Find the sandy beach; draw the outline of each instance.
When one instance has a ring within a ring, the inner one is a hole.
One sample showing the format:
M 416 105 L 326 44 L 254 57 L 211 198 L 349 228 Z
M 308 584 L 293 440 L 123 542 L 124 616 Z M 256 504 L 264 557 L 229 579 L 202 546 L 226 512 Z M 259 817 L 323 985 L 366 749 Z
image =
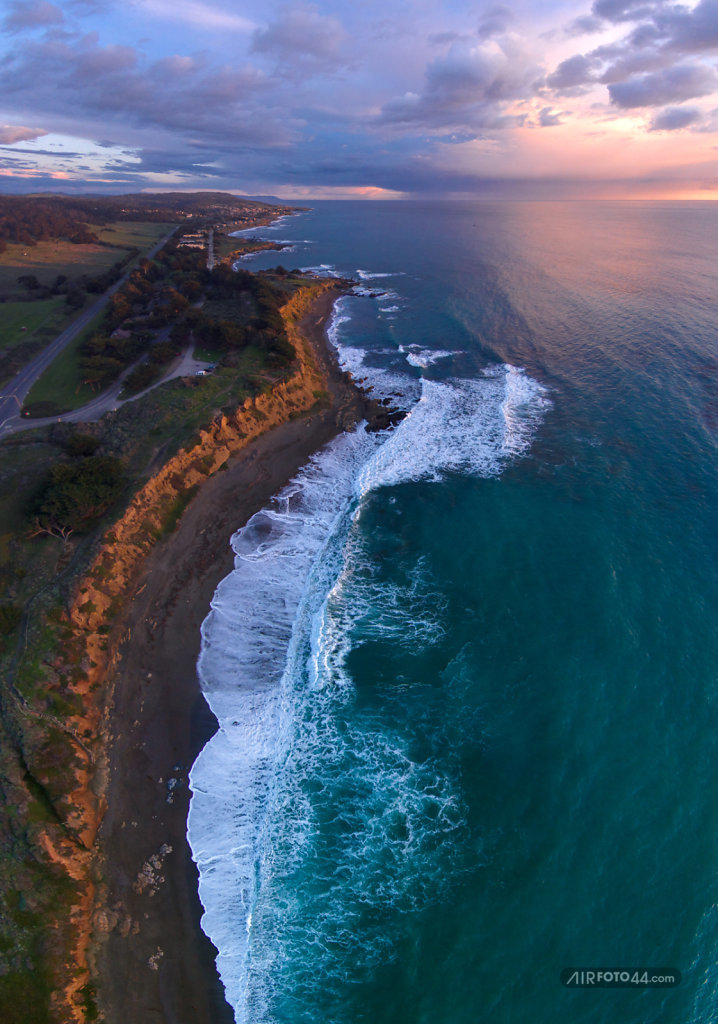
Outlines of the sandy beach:
M 200 628 L 217 584 L 233 567 L 229 537 L 300 469 L 310 455 L 343 429 L 378 410 L 336 365 L 326 337 L 326 323 L 340 288 L 323 293 L 300 325 L 325 373 L 332 407 L 292 420 L 262 435 L 230 461 L 228 469 L 209 479 L 187 509 L 174 533 L 152 549 L 123 624 L 124 638 L 115 672 L 108 808 L 100 833 L 106 898 L 95 916 L 97 970 L 100 978 L 99 1003 L 109 1022 L 141 1021 L 146 1024 L 222 1024 L 233 1020 L 214 966 L 214 948 L 198 927 L 202 909 L 197 894 L 197 875 L 186 839 L 186 820 L 189 803 L 188 772 L 198 752 L 217 727 L 200 691 L 194 666 L 200 649 Z

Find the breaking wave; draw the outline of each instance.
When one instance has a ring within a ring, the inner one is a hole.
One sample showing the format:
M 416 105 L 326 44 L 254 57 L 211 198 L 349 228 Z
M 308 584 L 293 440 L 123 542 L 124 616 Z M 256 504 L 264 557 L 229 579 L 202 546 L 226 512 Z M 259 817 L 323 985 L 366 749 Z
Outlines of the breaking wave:
M 450 474 L 493 476 L 528 448 L 549 404 L 545 389 L 520 369 L 509 365 L 490 366 L 479 379 L 430 380 L 413 376 L 406 366 L 407 353 L 433 362 L 453 353 L 410 346 L 397 353 L 406 368 L 374 366 L 375 359 L 390 358 L 385 348 L 370 350 L 351 343 L 351 298 L 338 300 L 328 332 L 342 365 L 410 412 L 397 428 L 377 436 L 360 429 L 344 434 L 322 450 L 288 486 L 234 536 L 235 570 L 219 585 L 203 628 L 198 674 L 220 728 L 192 767 L 188 835 L 200 875 L 200 897 L 205 908 L 202 926 L 219 950 L 217 964 L 238 1024 L 312 1020 L 320 1005 L 324 1022 L 333 1022 L 333 999 L 347 982 L 359 982 L 396 955 L 401 920 L 436 904 L 461 868 L 462 839 L 467 826 L 459 771 L 450 757 L 417 759 L 408 723 L 390 721 L 370 706 L 360 709 L 350 666 L 352 654 L 366 643 L 387 643 L 410 654 L 430 649 L 442 639 L 444 608 L 422 558 L 399 579 L 377 572 L 367 548 L 361 513 L 370 492 L 414 481 L 440 481 Z

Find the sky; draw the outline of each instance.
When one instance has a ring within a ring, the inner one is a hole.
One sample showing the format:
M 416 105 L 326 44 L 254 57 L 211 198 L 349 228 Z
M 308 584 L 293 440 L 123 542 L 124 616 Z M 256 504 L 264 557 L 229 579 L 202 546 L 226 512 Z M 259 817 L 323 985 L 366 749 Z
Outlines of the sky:
M 109 192 L 221 190 L 294 199 L 456 197 L 536 199 L 595 198 L 718 198 L 718 0 L 683 3 L 669 0 L 523 0 L 507 4 L 458 0 L 335 0 L 317 3 L 228 0 L 3 0 L 0 10 L 0 191 Z

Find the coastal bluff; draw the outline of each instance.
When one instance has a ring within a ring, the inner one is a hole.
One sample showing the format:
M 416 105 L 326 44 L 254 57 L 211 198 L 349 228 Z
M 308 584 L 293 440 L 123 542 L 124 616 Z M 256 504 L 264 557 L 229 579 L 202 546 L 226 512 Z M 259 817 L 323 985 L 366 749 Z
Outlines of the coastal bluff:
M 309 455 L 339 431 L 368 416 L 386 416 L 339 370 L 327 346 L 323 327 L 337 297 L 347 291 L 346 283 L 321 279 L 298 289 L 280 310 L 296 355 L 288 375 L 242 403 L 233 413 L 217 412 L 213 420 L 138 489 L 117 521 L 105 532 L 88 570 L 76 584 L 69 610 L 75 671 L 73 685 L 84 709 L 65 723 L 74 736 L 87 738 L 87 756 L 77 758 L 63 824 L 45 829 L 37 839 L 45 855 L 71 878 L 78 895 L 57 936 L 67 962 L 57 967 L 52 1016 L 65 1024 L 93 1019 L 203 1022 L 231 1020 L 214 968 L 213 949 L 199 930 L 200 907 L 185 832 L 189 792 L 186 778 L 194 756 L 215 727 L 199 691 L 194 668 L 200 640 L 199 628 L 218 580 L 231 568 L 230 534 L 297 471 Z

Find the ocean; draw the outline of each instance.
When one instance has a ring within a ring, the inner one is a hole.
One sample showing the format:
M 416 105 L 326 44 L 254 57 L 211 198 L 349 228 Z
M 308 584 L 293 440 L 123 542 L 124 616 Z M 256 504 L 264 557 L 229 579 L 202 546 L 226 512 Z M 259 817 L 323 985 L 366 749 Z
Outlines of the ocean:
M 281 265 L 354 277 L 358 288 L 335 306 L 330 334 L 342 366 L 409 414 L 393 431 L 372 437 L 361 428 L 337 438 L 233 538 L 236 570 L 220 584 L 204 627 L 199 678 L 221 727 L 192 768 L 189 838 L 200 873 L 203 926 L 219 950 L 218 967 L 238 1024 L 556 1024 L 707 1024 L 718 1019 L 718 491 L 718 206 L 707 202 L 436 202 L 325 202 L 254 233 L 292 245 L 245 260 L 248 270 Z M 576 970 L 673 972 L 676 985 L 565 985 L 561 973 Z

